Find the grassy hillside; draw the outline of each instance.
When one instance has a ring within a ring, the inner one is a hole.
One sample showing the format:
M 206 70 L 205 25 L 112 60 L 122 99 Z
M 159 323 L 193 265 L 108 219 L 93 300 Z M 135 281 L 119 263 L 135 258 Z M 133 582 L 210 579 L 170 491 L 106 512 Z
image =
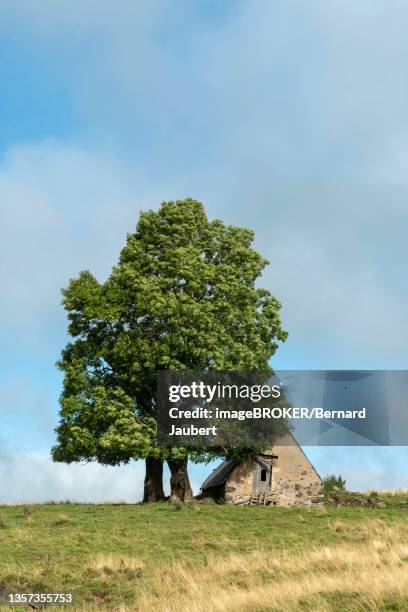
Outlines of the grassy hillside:
M 408 503 L 405 496 L 386 497 L 387 508 L 330 508 L 310 510 L 255 507 L 237 507 L 199 504 L 184 507 L 172 506 L 166 503 L 149 505 L 87 505 L 65 504 L 0 508 L 0 592 L 38 592 L 75 591 L 77 609 L 113 609 L 149 611 L 203 611 L 244 610 L 248 611 L 283 610 L 408 610 Z

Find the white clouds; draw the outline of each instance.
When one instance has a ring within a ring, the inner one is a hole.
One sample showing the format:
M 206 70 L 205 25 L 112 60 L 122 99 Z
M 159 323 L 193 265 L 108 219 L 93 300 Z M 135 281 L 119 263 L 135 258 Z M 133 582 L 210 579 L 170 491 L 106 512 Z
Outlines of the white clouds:
M 95 463 L 83 464 L 69 464 L 53 463 L 48 454 L 37 452 L 24 452 L 2 446 L 0 442 L 0 503 L 37 503 L 49 501 L 63 501 L 100 503 L 107 501 L 125 501 L 133 503 L 141 501 L 143 496 L 144 462 L 140 461 L 117 467 L 105 467 Z M 194 466 L 191 470 L 191 484 L 194 494 L 198 493 L 201 484 L 213 467 L 208 466 Z M 164 474 L 164 493 L 169 496 L 169 471 L 165 465 Z
M 0 454 L 0 503 L 22 503 L 71 500 L 81 502 L 127 501 L 132 502 L 141 501 L 143 493 L 144 467 L 142 462 L 134 463 L 119 467 L 104 467 L 94 463 L 88 464 L 54 464 L 48 455 L 39 453 L 9 452 Z

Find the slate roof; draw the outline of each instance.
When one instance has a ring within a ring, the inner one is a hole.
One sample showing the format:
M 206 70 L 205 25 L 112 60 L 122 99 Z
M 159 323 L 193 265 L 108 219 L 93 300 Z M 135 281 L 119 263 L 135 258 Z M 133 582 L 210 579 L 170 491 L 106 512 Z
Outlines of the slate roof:
M 200 489 L 203 491 L 210 488 L 219 486 L 225 483 L 231 473 L 235 467 L 239 465 L 239 461 L 235 460 L 226 460 L 220 464 L 217 468 L 215 468 L 208 478 L 205 480 Z

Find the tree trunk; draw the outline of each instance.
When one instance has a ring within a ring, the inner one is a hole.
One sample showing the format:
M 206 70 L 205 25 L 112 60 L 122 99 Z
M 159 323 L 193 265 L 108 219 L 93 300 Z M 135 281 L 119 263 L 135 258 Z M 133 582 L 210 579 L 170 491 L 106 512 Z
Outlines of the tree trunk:
M 170 502 L 189 502 L 193 501 L 193 496 L 189 480 L 187 466 L 188 460 L 187 459 L 166 459 L 171 473 L 170 482 L 170 489 L 171 487 L 170 498 Z
M 147 457 L 146 460 L 146 471 L 144 483 L 144 493 L 143 502 L 152 502 L 164 500 L 163 481 L 163 463 L 162 459 Z

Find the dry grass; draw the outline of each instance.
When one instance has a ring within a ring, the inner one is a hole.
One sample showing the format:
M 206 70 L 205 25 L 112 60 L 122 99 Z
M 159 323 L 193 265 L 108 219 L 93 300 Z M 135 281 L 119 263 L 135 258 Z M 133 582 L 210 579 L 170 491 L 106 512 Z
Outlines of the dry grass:
M 337 533 L 346 532 L 348 528 L 347 524 L 339 520 L 334 521 L 336 522 L 330 523 L 329 524 L 329 528 L 333 531 Z
M 99 572 L 105 573 L 107 574 L 120 571 L 139 571 L 144 567 L 144 563 L 138 559 L 126 555 L 112 554 L 99 554 L 92 558 L 89 567 Z
M 56 520 L 55 525 L 66 525 L 70 523 L 71 522 L 71 518 L 65 513 L 59 513 Z
M 400 488 L 401 489 L 391 490 L 382 490 L 378 491 L 378 495 L 383 495 L 395 497 L 403 497 L 405 498 L 408 494 L 408 489 L 404 489 Z M 367 495 L 371 492 L 366 490 L 365 494 Z
M 216 612 L 238 610 L 250 612 L 273 610 L 287 611 L 300 609 L 327 610 L 378 610 L 384 602 L 392 598 L 393 610 L 408 610 L 408 538 L 400 528 L 384 528 L 381 522 L 369 521 L 364 527 L 370 535 L 369 542 L 319 547 L 297 554 L 285 552 L 271 555 L 266 552 L 257 552 L 241 555 L 232 554 L 223 560 L 218 558 L 208 561 L 206 569 L 193 570 L 185 564 L 172 565 L 166 572 L 159 568 L 153 569 L 150 583 L 141 595 L 134 609 L 140 612 L 149 612 L 153 609 L 158 612 Z M 338 521 L 329 527 L 338 530 Z

